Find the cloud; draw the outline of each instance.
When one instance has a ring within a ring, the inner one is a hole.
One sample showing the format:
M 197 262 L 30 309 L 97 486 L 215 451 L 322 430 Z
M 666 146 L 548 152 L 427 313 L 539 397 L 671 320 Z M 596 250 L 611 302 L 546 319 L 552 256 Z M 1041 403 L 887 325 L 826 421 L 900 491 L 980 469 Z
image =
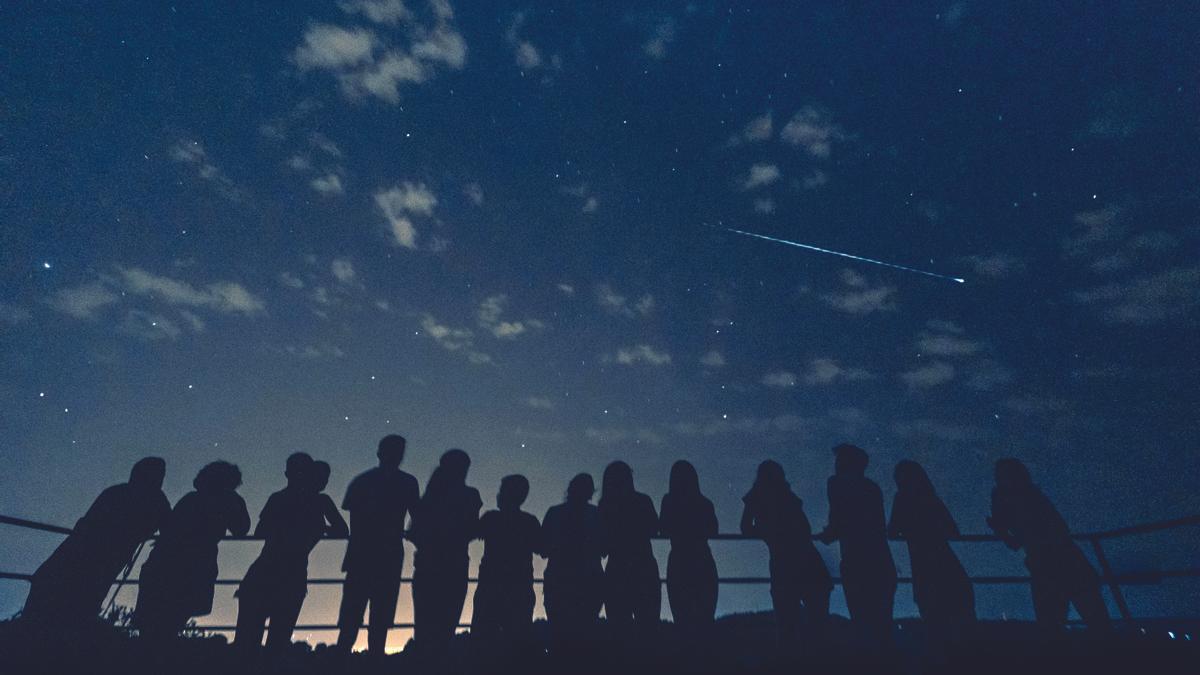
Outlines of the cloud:
M 935 387 L 951 381 L 955 376 L 955 369 L 953 365 L 940 361 L 935 361 L 900 375 L 901 380 L 912 390 Z
M 669 430 L 676 435 L 687 437 L 709 437 L 732 434 L 739 435 L 792 435 L 804 432 L 810 425 L 811 421 L 792 414 L 784 414 L 773 417 L 749 417 L 730 419 L 726 417 L 699 422 L 685 421 L 677 422 L 669 426 Z
M 166 340 L 175 340 L 182 334 L 182 330 L 171 320 L 161 315 L 149 313 L 141 310 L 133 309 L 128 311 L 118 327 L 118 331 L 147 341 Z
M 601 428 L 589 427 L 584 430 L 585 439 L 603 445 L 631 442 L 638 444 L 643 443 L 658 445 L 664 444 L 665 440 L 659 433 L 647 428 L 627 429 L 613 427 Z
M 1098 312 L 1104 321 L 1112 324 L 1148 325 L 1189 316 L 1200 304 L 1200 266 L 1174 267 L 1152 274 L 1119 282 L 1104 284 L 1087 290 L 1074 292 L 1071 297 L 1077 303 L 1091 308 Z
M 767 215 L 774 213 L 776 209 L 776 205 L 773 199 L 767 198 L 758 198 L 753 201 L 753 208 L 756 213 Z
M 505 41 L 513 51 L 515 63 L 523 71 L 532 71 L 548 67 L 556 70 L 561 69 L 561 58 L 556 54 L 546 58 L 541 49 L 523 35 L 523 29 L 528 17 L 525 12 L 517 12 L 504 33 Z
M 118 296 L 99 282 L 93 282 L 81 286 L 59 290 L 49 302 L 52 307 L 77 319 L 95 319 L 100 310 L 118 302 Z
M 806 190 L 812 190 L 824 186 L 830 181 L 827 173 L 820 169 L 814 169 L 802 179 L 801 186 Z
M 773 371 L 765 374 L 760 380 L 763 385 L 774 388 L 791 388 L 796 386 L 799 381 L 797 377 L 794 373 L 787 371 Z
M 656 367 L 670 364 L 672 360 L 670 354 L 656 349 L 648 344 L 640 344 L 631 347 L 619 349 L 613 359 L 618 364 L 630 366 L 640 364 L 645 364 Z
M 840 127 L 830 121 L 828 114 L 810 106 L 800 109 L 784 126 L 780 132 L 780 137 L 785 143 L 802 148 L 812 157 L 822 159 L 830 157 L 835 143 L 845 140 L 846 136 Z
M 438 201 L 435 195 L 422 183 L 413 183 L 406 181 L 385 190 L 377 191 L 374 196 L 375 203 L 389 223 L 394 243 L 399 246 L 416 250 L 418 233 L 410 216 L 430 217 Z
M 838 364 L 835 360 L 827 358 L 818 358 L 811 360 L 804 375 L 804 382 L 809 385 L 820 385 L 829 384 L 837 380 L 856 381 L 870 379 L 874 376 L 869 372 L 861 368 L 845 368 Z
M 575 287 L 571 284 L 565 283 L 560 283 L 556 285 L 557 289 L 564 294 L 569 296 L 574 295 L 575 291 Z
M 345 13 L 363 15 L 383 32 L 361 27 L 348 27 L 327 23 L 311 24 L 304 34 L 302 44 L 293 51 L 292 59 L 301 72 L 326 71 L 336 79 L 344 95 L 351 99 L 373 97 L 394 105 L 399 103 L 401 85 L 420 84 L 436 77 L 441 69 L 460 70 L 466 65 L 467 44 L 453 24 L 453 8 L 444 0 L 428 2 L 429 18 L 424 18 L 406 8 L 402 3 L 391 0 L 350 0 L 338 4 Z
M 356 273 L 350 260 L 342 258 L 338 258 L 331 261 L 331 273 L 339 283 L 350 285 L 356 281 Z
M 544 328 L 544 323 L 536 319 L 528 319 L 521 321 L 509 321 L 501 319 L 508 301 L 507 295 L 499 294 L 487 298 L 482 302 L 477 312 L 478 324 L 494 336 L 501 339 L 515 339 L 519 336 L 529 331 Z
M 314 178 L 310 181 L 310 185 L 315 191 L 324 196 L 336 196 L 344 193 L 344 189 L 340 177 L 335 173 L 329 173 Z
M 538 410 L 553 410 L 555 406 L 554 402 L 548 397 L 531 396 L 524 399 L 523 403 L 529 407 Z
M 436 318 L 429 314 L 423 314 L 420 324 L 424 333 L 449 352 L 463 353 L 471 363 L 478 365 L 493 363 L 493 359 L 487 354 L 477 351 L 474 347 L 474 335 L 471 330 L 464 328 L 453 328 L 439 322 Z
M 726 366 L 726 361 L 722 353 L 716 350 L 710 350 L 700 357 L 699 362 L 701 365 L 707 368 L 720 368 Z
M 744 190 L 750 190 L 769 185 L 777 181 L 781 176 L 781 172 L 776 164 L 758 163 L 750 167 L 748 175 L 742 180 L 741 185 Z
M 1026 265 L 1023 260 L 1007 254 L 998 252 L 986 255 L 975 255 L 965 256 L 959 259 L 962 263 L 966 264 L 975 275 L 992 279 L 1006 278 L 1015 274 L 1023 273 L 1026 269 Z
M 656 304 L 654 297 L 649 294 L 645 294 L 635 302 L 631 304 L 627 298 L 616 291 L 609 284 L 596 284 L 596 298 L 599 305 L 608 313 L 632 318 L 638 316 L 647 316 L 654 310 Z
M 666 57 L 669 46 L 674 42 L 676 35 L 676 24 L 674 19 L 670 17 L 662 17 L 654 26 L 649 37 L 642 45 L 643 52 L 652 59 L 661 60 Z
M 196 176 L 210 185 L 218 194 L 232 202 L 240 202 L 244 197 L 243 191 L 217 166 L 209 160 L 207 153 L 201 144 L 197 141 L 191 141 L 179 140 L 168 149 L 168 156 L 175 161 L 193 167 Z
M 581 212 L 587 214 L 595 213 L 598 209 L 599 205 L 598 199 L 593 196 L 588 196 L 581 208 Z
M 305 282 L 297 276 L 286 271 L 280 273 L 278 278 L 280 283 L 287 288 L 294 290 L 302 290 L 305 286 Z
M 773 113 L 769 111 L 762 115 L 751 120 L 746 125 L 738 134 L 731 139 L 731 144 L 736 145 L 743 142 L 748 143 L 755 143 L 770 140 L 773 134 Z
M 1109 206 L 1101 209 L 1078 213 L 1074 216 L 1075 228 L 1062 242 L 1062 248 L 1065 256 L 1071 258 L 1092 255 L 1098 248 L 1117 241 L 1125 234 L 1125 227 L 1119 222 L 1124 210 L 1115 206 Z
M 973 355 L 979 352 L 984 347 L 981 342 L 975 341 L 949 334 L 924 332 L 919 335 L 915 345 L 923 356 L 954 357 L 964 357 Z
M 897 307 L 894 300 L 896 289 L 888 285 L 871 286 L 863 275 L 848 268 L 841 272 L 842 289 L 820 296 L 824 302 L 838 311 L 854 315 L 866 315 L 876 312 L 895 311 Z
M 531 43 L 527 41 L 520 41 L 514 47 L 515 59 L 519 68 L 527 70 L 535 69 L 541 66 L 543 61 L 539 50 Z
M 239 283 L 225 281 L 213 282 L 202 288 L 197 288 L 186 282 L 149 272 L 139 268 L 117 267 L 123 287 L 129 293 L 152 297 L 170 304 L 205 308 L 224 313 L 256 314 L 265 310 L 265 303 Z

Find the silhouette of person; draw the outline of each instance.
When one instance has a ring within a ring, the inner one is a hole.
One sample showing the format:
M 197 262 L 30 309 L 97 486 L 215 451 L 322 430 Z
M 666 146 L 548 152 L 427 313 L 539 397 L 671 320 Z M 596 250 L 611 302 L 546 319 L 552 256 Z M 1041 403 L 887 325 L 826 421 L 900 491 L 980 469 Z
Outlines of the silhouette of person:
M 818 539 L 825 543 L 840 541 L 842 585 L 851 620 L 863 638 L 877 644 L 888 644 L 891 640 L 891 624 L 897 579 L 897 574 L 887 539 L 887 529 L 881 490 L 876 483 L 864 476 L 869 461 L 865 450 L 849 444 L 840 444 L 833 449 L 835 457 L 835 474 L 828 479 L 829 523 Z
M 378 466 L 359 475 L 349 484 L 341 507 L 350 513 L 350 535 L 342 567 L 346 574 L 338 620 L 339 634 L 336 649 L 347 654 L 355 645 L 369 603 L 368 653 L 378 658 L 384 654 L 388 632 L 394 621 L 404 559 L 404 532 L 406 519 L 419 502 L 419 486 L 416 478 L 399 469 L 405 454 L 406 440 L 401 436 L 392 434 L 380 440 L 377 451 Z
M 215 582 L 218 572 L 218 544 L 225 535 L 244 536 L 250 529 L 250 518 L 244 500 L 236 491 L 241 482 L 241 473 L 237 466 L 222 460 L 204 466 L 193 481 L 194 489 L 179 500 L 165 522 L 146 562 L 141 569 L 139 590 L 133 623 L 146 638 L 159 639 L 177 635 L 191 618 L 208 614 L 212 608 Z
M 170 504 L 161 488 L 166 468 L 165 460 L 155 457 L 140 459 L 133 467 L 128 482 L 112 486 L 102 491 L 68 536 L 36 571 L 22 613 L 24 618 L 53 625 L 53 633 L 83 625 L 96 618 L 115 578 L 131 563 L 136 551 L 163 524 L 170 513 Z
M 299 452 L 288 456 L 285 473 L 288 486 L 270 496 L 260 515 L 255 535 L 264 539 L 263 550 L 247 572 L 236 594 L 239 604 L 235 642 L 242 647 L 255 648 L 260 647 L 265 621 L 270 618 L 267 646 L 274 651 L 288 646 L 307 592 L 307 570 L 309 553 L 324 535 L 345 537 L 349 530 L 328 496 L 321 493 L 328 479 L 328 465 L 322 462 L 323 469 L 307 454 Z
M 658 517 L 652 501 L 648 496 L 635 490 L 632 471 L 628 464 L 617 460 L 607 466 L 603 475 L 599 512 L 607 563 L 605 568 L 604 605 L 608 622 L 619 630 L 631 628 L 635 624 L 643 630 L 655 626 L 660 622 L 661 602 L 661 587 L 658 564 L 653 553 L 651 540 L 659 531 Z
M 797 636 L 802 626 L 807 625 L 809 636 L 815 639 L 823 631 L 828 617 L 832 581 L 824 561 L 813 544 L 811 525 L 803 509 L 803 502 L 792 490 L 779 463 L 768 459 L 759 465 L 753 486 L 743 499 L 744 505 L 740 526 L 742 535 L 761 538 L 769 549 L 770 589 L 780 642 L 786 644 Z
M 415 511 L 411 536 L 416 548 L 413 585 L 414 638 L 422 649 L 437 652 L 448 646 L 460 621 L 467 591 L 469 563 L 468 544 L 478 535 L 479 511 L 483 505 L 478 490 L 465 484 L 471 462 L 467 453 L 459 449 L 451 449 L 444 453 L 426 485 L 426 489 Z
M 1034 484 L 1027 468 L 1018 459 L 1004 458 L 995 463 L 995 486 L 992 493 L 991 515 L 987 519 L 988 524 L 1012 550 L 1025 549 L 1025 563 L 1030 573 L 1032 598 L 1037 622 L 1048 627 L 1062 626 L 1067 619 L 1069 604 L 1073 604 L 1083 620 L 1091 627 L 1103 628 L 1109 626 L 1110 618 L 1101 594 L 1099 576 L 1071 537 L 1067 523 L 1043 492 Z
M 959 529 L 947 508 L 936 492 L 924 469 L 915 461 L 903 460 L 895 466 L 894 475 L 897 491 L 893 502 L 888 532 L 890 537 L 905 540 L 908 548 L 914 595 L 922 620 L 938 633 L 975 621 L 974 593 L 970 579 L 949 543 L 949 539 L 959 536 Z
M 714 621 L 718 591 L 718 575 L 708 539 L 718 533 L 718 522 L 712 502 L 701 493 L 696 468 L 689 462 L 681 460 L 674 463 L 670 472 L 668 493 L 662 497 L 660 513 L 660 530 L 662 535 L 670 539 L 671 547 L 667 564 L 667 591 L 674 623 L 685 630 L 692 630 L 709 625 Z
M 528 479 L 521 475 L 510 475 L 502 479 L 497 499 L 498 510 L 487 511 L 479 520 L 479 533 L 485 544 L 473 605 L 472 632 L 484 638 L 501 638 L 510 643 L 528 644 L 535 601 L 533 578 L 532 555 L 541 551 L 541 526 L 536 517 L 520 509 L 530 490 Z
M 569 481 L 564 503 L 553 506 L 546 513 L 542 523 L 542 554 L 547 560 L 544 576 L 544 602 L 550 629 L 553 649 L 558 652 L 576 650 L 595 626 L 603 600 L 602 588 L 604 577 L 602 561 L 603 547 L 599 510 L 591 501 L 595 490 L 592 476 L 581 472 Z

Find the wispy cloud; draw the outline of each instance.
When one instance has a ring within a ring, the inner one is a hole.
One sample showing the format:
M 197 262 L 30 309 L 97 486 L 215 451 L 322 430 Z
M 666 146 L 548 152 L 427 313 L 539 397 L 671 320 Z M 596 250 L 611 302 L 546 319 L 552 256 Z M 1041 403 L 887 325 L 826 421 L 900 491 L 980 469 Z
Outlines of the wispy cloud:
M 168 304 L 204 308 L 224 313 L 234 313 L 249 315 L 260 313 L 265 309 L 265 302 L 238 283 L 226 281 L 213 282 L 198 288 L 184 281 L 146 271 L 142 269 L 117 267 L 125 291 L 137 295 L 145 295 L 162 301 Z
M 835 360 L 828 358 L 816 358 L 810 361 L 804 375 L 804 382 L 809 385 L 823 385 L 832 383 L 836 381 L 858 381 L 872 379 L 873 375 L 865 369 L 854 367 L 843 367 Z
M 700 421 L 684 421 L 673 423 L 667 427 L 674 434 L 685 437 L 709 437 L 725 435 L 764 436 L 791 436 L 804 433 L 812 424 L 810 420 L 791 414 L 785 414 L 772 417 L 751 417 L 729 418 L 725 416 L 715 419 Z
M 619 364 L 631 366 L 640 364 L 644 364 L 657 367 L 670 364 L 672 359 L 670 354 L 655 348 L 647 344 L 639 344 L 634 346 L 619 349 L 612 360 Z
M 895 296 L 896 288 L 886 285 L 871 286 L 865 277 L 853 270 L 846 268 L 841 273 L 842 289 L 822 295 L 821 299 L 827 304 L 837 310 L 851 315 L 865 315 L 877 312 L 887 312 L 896 310 Z
M 118 295 L 101 282 L 90 282 L 79 286 L 62 289 L 56 292 L 48 302 L 55 309 L 77 319 L 90 320 L 95 319 L 101 311 L 112 305 L 118 303 L 120 299 Z
M 699 363 L 706 368 L 720 368 L 726 365 L 726 359 L 720 351 L 716 350 L 711 350 L 700 356 Z
M 421 14 L 411 11 L 401 3 L 379 0 L 344 1 L 339 5 L 345 13 L 366 17 L 376 28 L 350 27 L 328 23 L 317 23 L 309 26 L 300 45 L 293 51 L 292 60 L 301 71 L 326 71 L 336 79 L 344 95 L 352 99 L 375 98 L 391 104 L 399 104 L 401 86 L 418 84 L 434 79 L 443 69 L 458 70 L 465 66 L 467 55 L 467 44 L 454 24 L 454 11 L 447 0 L 434 0 L 428 3 L 427 11 Z
M 377 191 L 374 196 L 374 201 L 388 222 L 394 243 L 405 248 L 414 249 L 418 248 L 418 232 L 412 218 L 417 217 L 429 218 L 438 202 L 433 192 L 423 183 L 404 182 L 387 189 Z
M 998 279 L 1005 278 L 1022 273 L 1026 270 L 1026 263 L 1021 259 L 1005 253 L 998 252 L 985 255 L 971 255 L 960 258 L 960 262 L 967 265 L 973 274 L 977 276 L 992 279 Z
M 135 309 L 131 309 L 127 312 L 118 327 L 119 332 L 147 341 L 166 340 L 173 340 L 179 337 L 183 331 L 175 322 L 164 316 Z
M 530 396 L 522 400 L 524 404 L 529 407 L 536 410 L 545 410 L 547 411 L 555 409 L 555 404 L 550 398 L 541 396 Z
M 488 355 L 475 349 L 474 344 L 474 333 L 468 328 L 454 328 L 439 322 L 436 318 L 429 314 L 423 314 L 420 324 L 426 336 L 427 335 L 447 351 L 464 354 L 471 363 L 479 365 L 493 363 L 493 359 Z
M 609 285 L 604 283 L 595 285 L 596 301 L 602 309 L 608 313 L 631 318 L 638 316 L 646 316 L 652 313 L 656 306 L 655 298 L 650 294 L 645 294 L 635 301 L 631 301 L 625 296 L 618 292 Z
M 763 385 L 773 388 L 791 388 L 797 386 L 799 379 L 794 372 L 779 370 L 781 371 L 772 371 L 765 374 L 760 380 Z
M 756 143 L 768 141 L 772 138 L 774 129 L 773 113 L 768 110 L 767 112 L 749 121 L 742 130 L 730 139 L 730 144 L 735 146 L 744 143 Z
M 355 283 L 357 279 L 356 272 L 352 263 L 349 259 L 342 258 L 338 258 L 331 261 L 331 273 L 340 284 L 351 285 Z
M 1106 323 L 1117 324 L 1148 325 L 1189 316 L 1200 306 L 1200 266 L 1186 266 L 1173 268 L 1124 281 L 1100 285 L 1090 289 L 1073 293 L 1072 297 L 1076 303 L 1093 308 Z
M 953 365 L 942 361 L 934 361 L 924 365 L 920 366 L 910 371 L 901 374 L 900 379 L 912 390 L 926 389 L 942 385 L 954 379 L 956 371 Z
M 539 330 L 545 327 L 544 323 L 538 319 L 508 320 L 502 318 L 509 300 L 505 294 L 497 294 L 487 298 L 481 303 L 477 313 L 478 324 L 496 338 L 512 340 L 531 331 Z
M 741 184 L 742 189 L 747 190 L 751 190 L 769 185 L 777 181 L 781 177 L 781 173 L 777 165 L 768 163 L 759 163 L 751 165 L 747 175 L 742 179 Z
M 172 160 L 194 168 L 196 177 L 211 186 L 213 190 L 223 197 L 233 202 L 241 202 L 244 197 L 244 192 L 215 164 L 210 160 L 206 151 L 199 141 L 191 140 L 179 140 L 168 149 L 168 154 Z
M 667 56 L 668 48 L 674 41 L 676 37 L 676 21 L 671 17 L 665 16 L 659 18 L 652 27 L 650 36 L 642 44 L 643 52 L 652 59 L 661 60 Z
M 319 194 L 326 196 L 336 196 L 344 194 L 344 190 L 341 179 L 336 173 L 329 173 L 313 178 L 310 182 L 310 186 Z
M 26 309 L 16 305 L 0 302 L 0 327 L 13 327 L 24 323 L 31 318 L 31 313 Z
M 822 159 L 830 157 L 835 144 L 846 139 L 846 135 L 839 126 L 833 123 L 827 113 L 813 106 L 807 106 L 796 112 L 780 131 L 780 137 L 785 143 L 802 148 L 812 157 Z

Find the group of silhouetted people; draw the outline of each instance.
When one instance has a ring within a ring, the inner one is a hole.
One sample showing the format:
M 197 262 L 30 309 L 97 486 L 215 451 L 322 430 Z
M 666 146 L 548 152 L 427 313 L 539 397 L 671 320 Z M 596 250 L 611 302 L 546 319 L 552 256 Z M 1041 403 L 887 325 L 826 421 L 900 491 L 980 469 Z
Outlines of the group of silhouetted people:
M 680 460 L 671 467 L 668 491 L 657 510 L 651 498 L 636 490 L 631 466 L 617 460 L 604 469 L 598 505 L 592 476 L 583 472 L 570 480 L 563 503 L 550 507 L 542 521 L 521 509 L 531 489 L 527 478 L 513 474 L 502 479 L 495 509 L 482 514 L 480 492 L 466 483 L 471 460 L 462 449 L 444 452 L 422 493 L 415 477 L 401 470 L 406 439 L 389 434 L 378 443 L 378 465 L 350 482 L 341 506 L 350 513 L 349 526 L 325 493 L 331 466 L 300 452 L 287 457 L 284 488 L 269 497 L 254 532 L 265 543 L 237 589 L 238 609 L 235 645 L 257 650 L 268 622 L 267 648 L 288 646 L 306 594 L 308 555 L 322 537 L 349 537 L 342 568 L 346 574 L 338 620 L 338 649 L 349 652 L 369 611 L 368 652 L 381 655 L 396 611 L 407 537 L 416 547 L 412 591 L 416 644 L 431 651 L 446 647 L 456 632 L 468 591 L 469 543 L 478 538 L 485 543 L 474 600 L 473 634 L 505 645 L 529 643 L 535 602 L 532 556 L 545 557 L 544 600 L 553 648 L 568 650 L 588 639 L 603 609 L 615 634 L 634 640 L 649 634 L 660 621 L 662 591 L 651 539 L 668 538 L 667 597 L 677 627 L 698 638 L 715 619 L 719 579 L 708 541 L 718 533 L 717 516 L 692 464 Z M 765 541 L 770 557 L 770 590 L 780 639 L 820 639 L 829 611 L 833 579 L 813 540 L 840 544 L 842 584 L 852 623 L 864 643 L 889 643 L 897 574 L 887 540 L 902 539 L 908 546 L 916 603 L 926 625 L 946 633 L 975 620 L 973 586 L 950 544 L 960 532 L 922 467 L 906 459 L 895 466 L 896 495 L 887 521 L 880 486 L 865 476 L 869 458 L 863 449 L 845 443 L 834 448 L 835 472 L 828 480 L 829 524 L 815 537 L 801 500 L 792 490 L 779 462 L 763 461 L 744 501 L 740 532 Z M 145 541 L 159 532 L 142 570 L 133 623 L 144 637 L 161 640 L 181 633 L 191 618 L 211 612 L 220 539 L 247 535 L 252 522 L 238 491 L 242 475 L 235 465 L 218 461 L 205 466 L 194 479 L 194 488 L 171 508 L 161 489 L 166 467 L 162 458 L 146 458 L 134 465 L 129 482 L 105 489 L 65 541 L 35 573 L 23 616 L 70 627 L 95 617 L 115 578 L 128 568 Z M 1037 619 L 1048 624 L 1063 624 L 1070 603 L 1090 626 L 1109 622 L 1097 573 L 1071 538 L 1066 523 L 1017 459 L 997 461 L 989 524 L 1012 549 L 1025 549 Z

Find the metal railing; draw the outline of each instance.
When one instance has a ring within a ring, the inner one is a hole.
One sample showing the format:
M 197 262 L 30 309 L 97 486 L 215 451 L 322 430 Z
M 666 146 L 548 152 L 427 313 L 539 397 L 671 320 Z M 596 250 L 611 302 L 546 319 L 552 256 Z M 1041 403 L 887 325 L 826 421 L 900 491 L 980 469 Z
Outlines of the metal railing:
M 1102 542 L 1109 540 L 1158 532 L 1200 524 L 1200 514 L 1176 519 L 1156 521 L 1104 531 L 1072 533 L 1072 540 L 1090 545 L 1100 569 L 1100 577 L 1113 599 L 1122 620 L 1130 621 L 1134 619 L 1122 591 L 1125 586 L 1156 585 L 1167 579 L 1200 578 L 1200 567 L 1118 573 L 1112 569 Z M 70 528 L 10 516 L 0 515 L 0 524 L 63 535 L 72 534 Z M 1031 578 L 1026 575 L 1008 576 L 970 576 L 971 583 L 978 585 L 1028 584 Z M 770 583 L 770 577 L 721 577 L 717 580 L 723 585 L 765 585 Z M 966 543 L 1001 542 L 1001 537 L 985 534 L 964 534 L 949 540 Z M 309 578 L 307 583 L 312 586 L 344 585 L 344 578 L 331 577 L 327 578 Z M 729 533 L 712 536 L 711 541 L 761 541 L 757 538 Z M 0 580 L 32 581 L 33 574 L 0 571 Z M 327 624 L 296 625 L 296 630 L 319 631 L 337 630 L 338 626 Z M 201 624 L 195 627 L 199 630 L 218 632 L 234 631 L 235 626 L 229 625 Z M 218 586 L 235 586 L 241 584 L 242 579 L 216 579 Z M 262 537 L 242 536 L 238 537 L 226 537 L 221 541 L 260 541 Z M 413 623 L 393 623 L 391 629 L 412 629 Z M 139 579 L 129 579 L 119 582 L 127 586 L 138 586 Z M 899 584 L 912 584 L 912 577 L 898 577 Z M 402 585 L 413 583 L 410 575 L 401 578 Z M 344 541 L 346 537 L 326 537 L 325 540 Z M 841 577 L 833 576 L 833 584 L 841 585 Z M 469 628 L 471 623 L 460 623 L 459 628 Z M 542 578 L 534 578 L 534 585 L 543 583 Z M 477 577 L 469 577 L 468 582 L 477 583 Z M 667 583 L 664 577 L 660 582 Z

